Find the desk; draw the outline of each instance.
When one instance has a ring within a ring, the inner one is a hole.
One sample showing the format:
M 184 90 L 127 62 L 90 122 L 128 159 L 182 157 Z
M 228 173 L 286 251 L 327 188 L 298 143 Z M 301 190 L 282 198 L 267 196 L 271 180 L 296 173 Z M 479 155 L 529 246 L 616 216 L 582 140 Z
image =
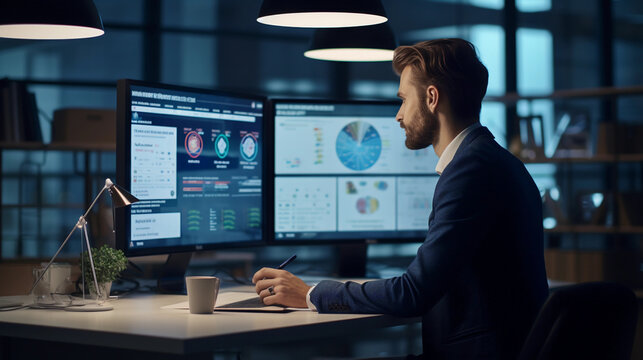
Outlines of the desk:
M 24 309 L 0 313 L 0 335 L 3 339 L 5 358 L 0 351 L 0 359 L 13 357 L 15 351 L 7 351 L 17 339 L 35 341 L 42 340 L 63 344 L 73 344 L 138 352 L 149 352 L 166 354 L 175 357 L 194 357 L 200 354 L 211 359 L 214 351 L 288 340 L 296 341 L 319 338 L 348 336 L 368 330 L 418 322 L 420 318 L 399 318 L 383 315 L 325 314 L 308 311 L 296 311 L 285 313 L 216 312 L 210 315 L 189 314 L 187 310 L 162 309 L 160 307 L 188 300 L 184 295 L 153 295 L 137 294 L 109 302 L 115 307 L 113 311 L 89 313 L 78 313 L 55 310 Z M 84 354 L 83 358 L 94 359 L 94 355 Z M 46 350 L 43 359 L 48 359 Z M 75 360 L 72 355 L 66 359 Z M 142 357 L 137 353 L 137 360 Z

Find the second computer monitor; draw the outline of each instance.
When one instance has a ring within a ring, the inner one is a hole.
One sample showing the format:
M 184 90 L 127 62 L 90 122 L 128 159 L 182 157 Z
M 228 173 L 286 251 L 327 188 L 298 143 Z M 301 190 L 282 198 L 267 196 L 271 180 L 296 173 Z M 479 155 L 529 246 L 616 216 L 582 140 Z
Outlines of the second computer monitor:
M 320 242 L 356 240 L 410 241 L 424 238 L 428 229 L 428 219 L 431 209 L 433 194 L 438 178 L 435 169 L 438 159 L 432 148 L 412 151 L 405 147 L 405 132 L 394 118 L 401 104 L 394 102 L 347 102 L 284 100 L 273 101 L 274 121 L 274 235 L 276 242 Z

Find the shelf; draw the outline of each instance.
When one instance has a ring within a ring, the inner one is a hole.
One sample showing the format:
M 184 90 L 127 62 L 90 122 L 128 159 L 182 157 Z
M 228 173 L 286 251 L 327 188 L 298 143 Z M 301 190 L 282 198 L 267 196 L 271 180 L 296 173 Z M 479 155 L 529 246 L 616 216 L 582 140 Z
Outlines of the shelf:
M 620 229 L 620 233 L 639 234 L 639 233 L 643 234 L 643 226 L 621 226 Z
M 544 231 L 547 233 L 582 233 L 589 234 L 593 233 L 608 234 L 643 234 L 643 226 L 615 226 L 593 225 L 560 225 L 555 228 L 551 229 L 545 229 Z
M 76 173 L 52 173 L 46 172 L 48 173 L 41 173 L 40 176 L 51 178 L 78 178 L 84 175 Z M 27 174 L 23 173 L 11 172 L 7 172 L 2 174 L 2 178 L 31 178 L 36 177 L 39 175 L 35 173 L 29 173 Z M 91 175 L 92 178 L 101 178 L 106 175 L 99 173 Z M 115 172 L 109 172 L 109 171 L 104 174 L 110 173 L 112 174 Z
M 3 204 L 0 206 L 4 209 L 18 208 L 21 209 L 35 208 L 35 209 L 39 208 L 44 209 L 81 209 L 86 205 L 79 203 L 66 203 L 62 204 L 43 204 L 39 205 L 35 204 Z
M 86 143 L 52 143 L 46 144 L 39 142 L 0 142 L 0 149 L 11 150 L 47 150 L 70 151 L 116 151 L 116 144 Z
M 528 159 L 521 159 L 522 162 L 526 164 L 539 164 L 562 163 L 610 163 L 633 162 L 643 162 L 643 154 L 620 154 L 616 155 L 604 154 L 600 154 L 589 158 L 550 158 Z
M 515 92 L 507 94 L 503 96 L 486 96 L 483 101 L 501 102 L 507 104 L 512 104 L 522 100 L 542 100 L 551 99 L 549 100 L 559 99 L 612 97 L 621 96 L 632 96 L 643 95 L 643 86 L 629 86 L 625 87 L 604 87 L 598 88 L 576 89 L 558 90 L 548 94 L 529 96 L 522 96 Z
M 643 162 L 643 154 L 619 154 L 617 158 L 616 162 Z

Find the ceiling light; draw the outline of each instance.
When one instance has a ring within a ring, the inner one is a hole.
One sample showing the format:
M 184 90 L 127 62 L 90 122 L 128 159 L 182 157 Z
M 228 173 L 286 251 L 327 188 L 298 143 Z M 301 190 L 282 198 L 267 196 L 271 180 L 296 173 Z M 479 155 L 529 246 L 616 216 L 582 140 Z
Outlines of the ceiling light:
M 309 28 L 329 28 L 363 26 L 378 24 L 388 21 L 383 5 L 380 0 L 264 0 L 258 16 L 257 21 L 264 24 L 277 26 Z
M 91 0 L 67 0 L 63 1 L 43 0 L 14 0 L 10 1 L 1 1 L 0 6 L 0 37 L 19 39 L 74 39 L 95 37 L 105 34 L 102 21 L 94 4 Z
M 320 60 L 337 61 L 360 62 L 392 61 L 396 43 L 394 35 L 390 27 L 386 23 L 372 26 L 331 29 L 320 29 L 315 31 L 310 49 L 303 54 L 307 57 Z

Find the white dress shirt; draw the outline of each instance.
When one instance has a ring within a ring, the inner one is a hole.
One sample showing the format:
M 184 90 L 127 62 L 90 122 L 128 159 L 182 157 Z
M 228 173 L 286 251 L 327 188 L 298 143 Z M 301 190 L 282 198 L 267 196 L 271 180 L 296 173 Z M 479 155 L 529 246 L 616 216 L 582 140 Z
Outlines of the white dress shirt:
M 435 170 L 440 176 L 444 170 L 449 164 L 452 160 L 461 144 L 468 134 L 472 131 L 482 126 L 478 121 L 466 128 L 457 135 L 447 146 L 440 157 L 435 169 Z
M 444 170 L 449 164 L 452 160 L 461 144 L 468 134 L 482 125 L 478 122 L 476 122 L 466 128 L 457 135 L 447 146 L 440 157 L 435 169 L 435 170 L 440 176 Z M 313 311 L 317 311 L 316 306 L 312 303 L 310 299 L 310 295 L 313 290 L 316 286 L 312 286 L 309 290 L 306 296 L 306 302 L 309 309 Z

